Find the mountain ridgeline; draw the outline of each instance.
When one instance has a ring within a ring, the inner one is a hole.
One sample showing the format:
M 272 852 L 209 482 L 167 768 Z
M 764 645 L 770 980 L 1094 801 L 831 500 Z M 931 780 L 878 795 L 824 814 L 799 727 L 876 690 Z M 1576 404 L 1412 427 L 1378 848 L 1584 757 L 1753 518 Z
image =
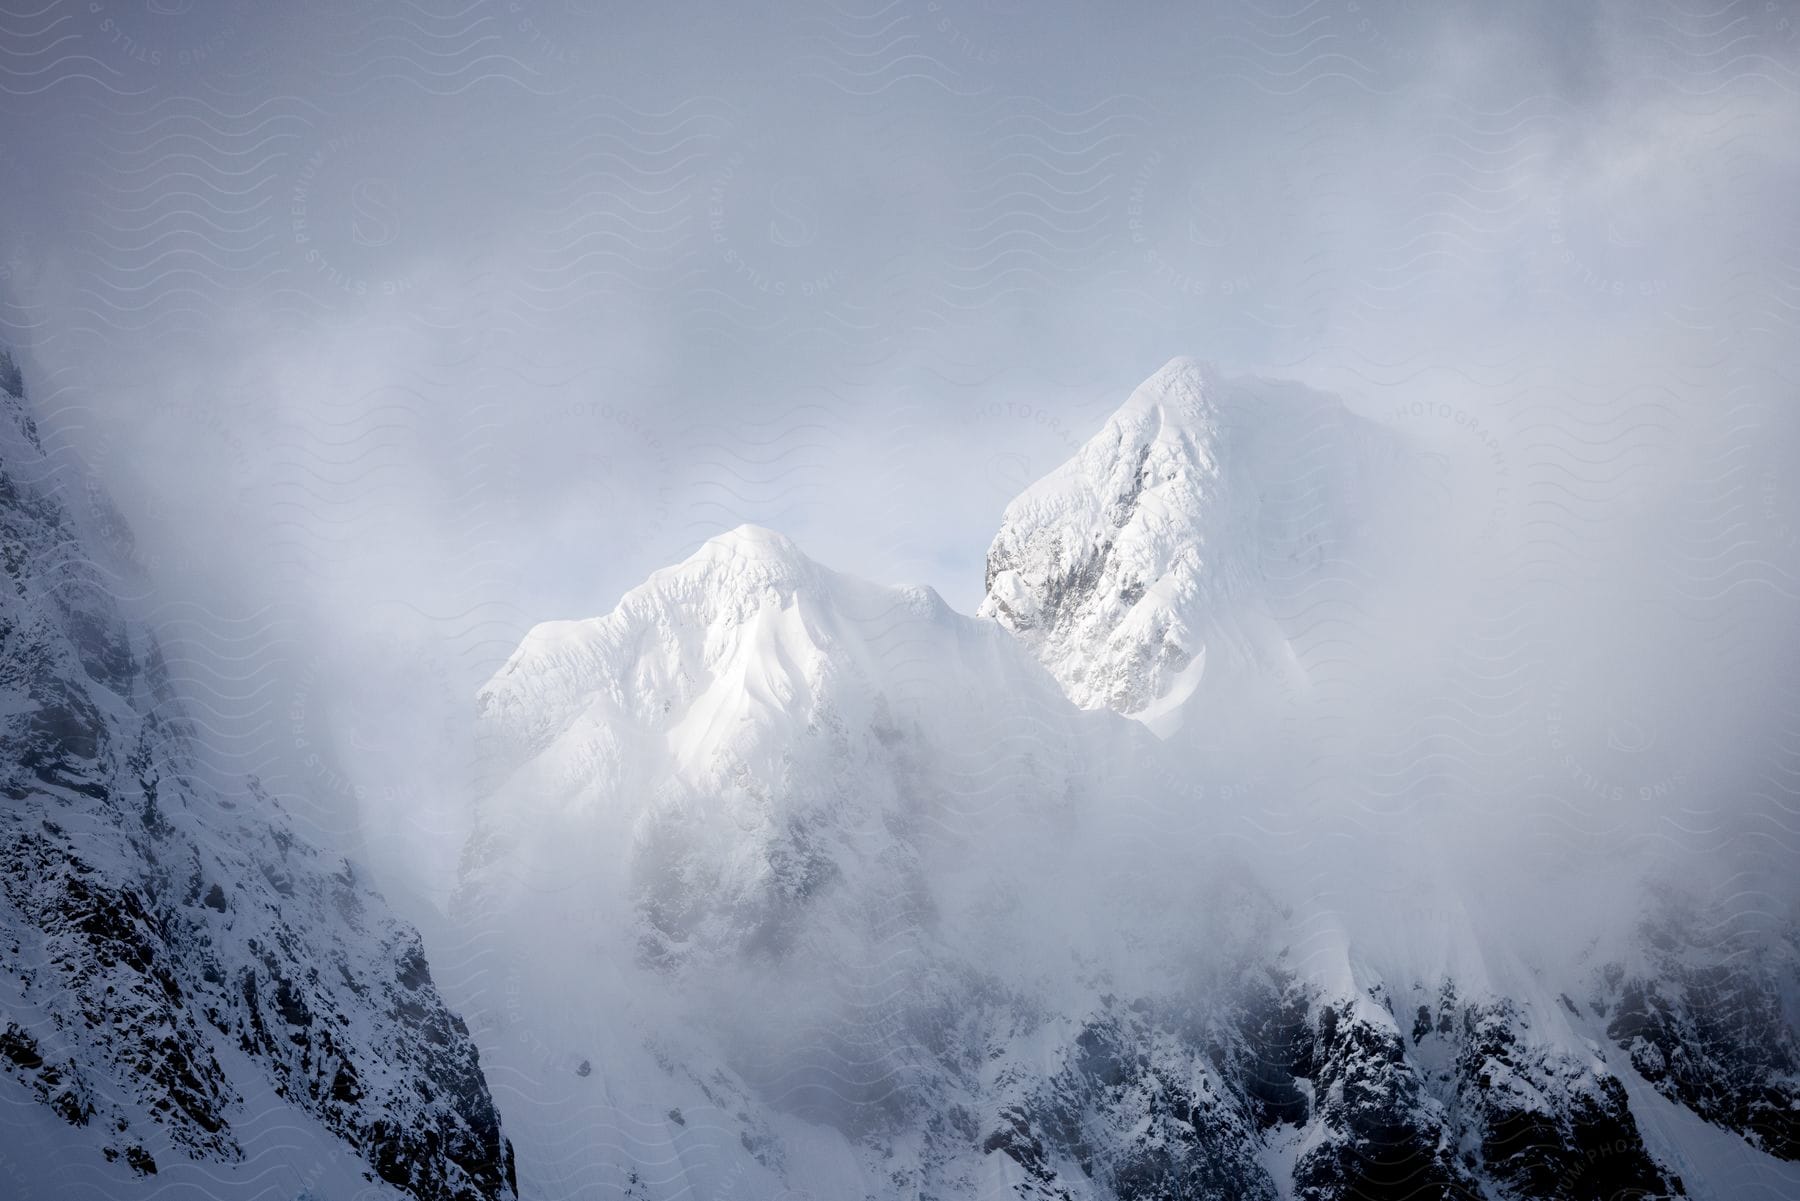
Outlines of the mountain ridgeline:
M 1219 725 L 1331 717 L 1306 640 L 1324 595 L 1367 577 L 1366 605 L 1398 551 L 1382 540 L 1416 504 L 1422 474 L 1397 436 L 1319 392 L 1174 361 L 1146 382 L 1090 443 L 1013 503 L 989 554 L 986 601 L 971 619 L 926 589 L 882 588 L 821 568 L 779 533 L 742 526 L 651 577 L 605 616 L 537 627 L 479 696 L 495 782 L 465 857 L 456 909 L 490 987 L 467 1001 L 483 1052 L 545 1099 L 539 1118 L 516 1129 L 525 1194 L 575 1175 L 624 1196 L 1029 1198 L 1158 1201 L 1198 1198 L 1653 1198 L 1782 1195 L 1800 1187 L 1793 915 L 1758 923 L 1670 888 L 1638 887 L 1633 923 L 1571 920 L 1570 954 L 1545 956 L 1507 927 L 1503 907 L 1432 863 L 1399 865 L 1384 827 L 1327 846 L 1338 880 L 1387 900 L 1380 922 L 1334 904 L 1328 885 L 1270 869 L 1313 831 L 1276 820 L 1306 755 L 1248 777 L 1213 770 Z M 1232 773 L 1275 744 L 1243 740 Z
M 219 770 L 183 709 L 180 680 L 87 527 L 106 501 L 44 452 L 11 359 L 0 362 L 0 521 L 9 587 L 0 603 L 0 815 L 0 1089 L 0 1174 L 33 1196 L 148 1197 L 172 1187 L 225 1197 L 837 1199 L 1603 1201 L 1800 1195 L 1800 957 L 1794 912 L 1608 869 L 1630 905 L 1567 908 L 1556 940 L 1516 916 L 1550 875 L 1478 873 L 1372 801 L 1344 704 L 1383 684 L 1384 662 L 1358 667 L 1333 614 L 1381 608 L 1411 551 L 1422 476 L 1408 443 L 1324 393 L 1176 360 L 1150 378 L 1079 452 L 1011 504 L 990 550 L 980 610 L 960 615 L 930 589 L 882 587 L 828 570 L 779 533 L 744 525 L 652 575 L 605 615 L 536 626 L 477 695 L 486 789 L 457 873 L 439 971 L 348 860 L 306 843 L 260 783 Z

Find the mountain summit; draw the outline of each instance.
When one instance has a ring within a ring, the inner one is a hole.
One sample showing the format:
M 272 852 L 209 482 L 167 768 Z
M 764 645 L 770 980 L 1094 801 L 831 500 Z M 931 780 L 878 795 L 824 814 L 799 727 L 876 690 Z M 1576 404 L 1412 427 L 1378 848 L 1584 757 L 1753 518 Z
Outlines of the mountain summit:
M 496 769 L 462 878 L 466 933 L 491 985 L 476 1003 L 490 1063 L 543 1104 L 515 1133 L 525 1195 L 573 1178 L 628 1196 L 1014 1196 L 1043 1201 L 1301 1197 L 1321 1201 L 1728 1196 L 1791 1182 L 1794 1042 L 1779 1018 L 1792 948 L 1695 941 L 1709 921 L 1666 917 L 1650 932 L 1599 931 L 1580 963 L 1525 961 L 1466 883 L 1450 884 L 1418 840 L 1417 890 L 1385 881 L 1360 843 L 1344 878 L 1394 902 L 1369 922 L 1313 880 L 1269 870 L 1318 828 L 1274 823 L 1217 765 L 1215 716 L 1282 679 L 1307 684 L 1307 631 L 1341 579 L 1369 567 L 1405 457 L 1389 433 L 1303 385 L 1231 378 L 1178 358 L 1140 387 L 1076 456 L 1016 499 L 993 546 L 980 616 L 956 615 L 930 589 L 877 587 L 818 566 L 778 533 L 742 526 L 646 579 L 605 616 L 539 625 L 480 693 Z M 1713 1020 L 1722 991 L 1740 999 L 1741 1019 Z M 1184 722 L 1210 738 L 1168 738 Z
M 902 635 L 944 639 L 949 655 L 1013 655 L 1013 646 L 955 615 L 930 588 L 885 588 L 838 574 L 811 561 L 789 538 L 747 524 L 708 540 L 688 560 L 653 573 L 604 617 L 547 622 L 534 627 L 477 698 L 486 727 L 507 763 L 567 755 L 600 772 L 628 757 L 619 738 L 654 739 L 683 770 L 702 770 L 718 754 L 745 750 L 749 730 L 757 743 L 773 742 L 827 716 L 835 707 L 869 702 L 861 685 L 878 676 L 893 688 L 892 658 Z
M 393 921 L 350 865 L 305 844 L 257 783 L 210 772 L 152 636 L 116 606 L 18 396 L 0 396 L 0 515 L 10 589 L 0 594 L 0 825 L 0 1086 L 22 1103 L 0 1107 L 0 1165 L 20 1195 L 143 1198 L 163 1192 L 472 1201 L 587 1193 L 646 1201 L 777 1197 L 1009 1197 L 1053 1201 L 1712 1198 L 1800 1195 L 1800 1052 L 1791 1021 L 1800 972 L 1791 914 L 1745 928 L 1739 901 L 1646 896 L 1635 931 L 1571 906 L 1557 955 L 1522 935 L 1524 896 L 1549 878 L 1512 859 L 1495 886 L 1463 878 L 1430 838 L 1371 824 L 1272 823 L 1283 782 L 1220 771 L 1217 708 L 1244 702 L 1269 666 L 1305 673 L 1304 621 L 1364 546 L 1387 438 L 1329 398 L 1296 385 L 1226 379 L 1177 359 L 1133 395 L 1079 455 L 1018 500 L 994 546 L 984 618 L 953 613 L 931 589 L 881 586 L 829 571 L 780 534 L 744 525 L 650 576 L 603 616 L 538 625 L 478 693 L 489 776 L 453 900 L 454 958 L 440 995 L 417 934 Z M 1328 800 L 1356 802 L 1360 777 L 1343 772 Z M 1246 738 L 1243 759 L 1272 759 L 1266 739 Z M 1210 737 L 1166 737 L 1183 721 Z
M 925 818 L 969 784 L 968 777 L 935 780 L 932 766 L 953 759 L 1005 769 L 1026 753 L 1065 776 L 1078 772 L 1075 728 L 1095 721 L 1068 708 L 1052 679 L 1001 628 L 952 612 L 931 588 L 878 586 L 821 567 L 780 534 L 746 525 L 708 541 L 685 561 L 652 574 L 605 616 L 535 626 L 477 700 L 498 781 L 482 817 L 513 869 L 473 873 L 494 883 L 528 869 L 538 880 L 581 870 L 563 859 L 578 845 L 618 867 L 612 882 L 633 881 L 634 898 L 601 899 L 602 881 L 583 881 L 591 905 L 632 905 L 652 917 L 653 941 L 673 955 L 732 945 L 749 927 L 784 942 L 793 920 L 826 903 L 823 882 L 879 877 L 902 889 L 897 872 L 936 837 Z M 514 837 L 519 829 L 560 831 L 554 838 Z
M 1227 378 L 1199 360 L 1177 357 L 1144 382 L 1077 453 L 1010 503 L 987 557 L 986 594 L 979 611 L 1018 635 L 1082 708 L 1108 707 L 1168 732 L 1179 723 L 1181 706 L 1198 693 L 1237 694 L 1255 677 L 1302 676 L 1282 621 L 1289 600 L 1352 542 L 1368 507 L 1389 486 L 1399 447 L 1384 429 L 1349 412 L 1336 398 L 1293 383 Z

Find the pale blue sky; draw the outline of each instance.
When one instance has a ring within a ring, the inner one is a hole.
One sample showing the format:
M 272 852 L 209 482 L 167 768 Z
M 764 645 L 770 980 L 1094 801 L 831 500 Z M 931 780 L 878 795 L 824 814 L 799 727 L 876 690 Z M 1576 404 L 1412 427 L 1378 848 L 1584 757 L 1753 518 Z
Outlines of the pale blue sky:
M 241 755 L 305 792 L 352 798 L 376 847 L 417 825 L 441 856 L 457 841 L 451 766 L 472 688 L 534 620 L 601 613 L 642 576 L 741 520 L 779 527 L 828 564 L 883 580 L 929 582 L 965 611 L 979 600 L 984 550 L 1008 498 L 1074 450 L 1141 379 L 1176 353 L 1314 382 L 1403 427 L 1446 466 L 1453 528 L 1503 527 L 1526 579 L 1573 598 L 1569 618 L 1649 595 L 1668 613 L 1644 638 L 1765 645 L 1794 586 L 1800 511 L 1790 468 L 1800 257 L 1794 222 L 1800 41 L 1793 4 L 1447 5 L 1359 0 L 1170 6 L 892 0 L 763 8 L 514 0 L 370 6 L 56 0 L 35 14 L 0 16 L 0 295 L 56 444 L 103 478 L 132 517 L 165 597 L 204 601 L 206 616 L 168 616 L 203 688 L 226 688 L 216 665 L 254 654 L 274 693 L 232 702 Z

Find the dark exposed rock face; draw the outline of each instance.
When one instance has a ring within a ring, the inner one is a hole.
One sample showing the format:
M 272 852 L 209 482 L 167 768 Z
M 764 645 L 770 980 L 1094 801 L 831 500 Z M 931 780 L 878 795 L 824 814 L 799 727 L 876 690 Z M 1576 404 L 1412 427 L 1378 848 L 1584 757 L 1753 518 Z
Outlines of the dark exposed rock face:
M 1084 1176 L 1102 1181 L 1122 1201 L 1163 1201 L 1167 1199 L 1273 1199 L 1277 1194 L 1266 1169 L 1257 1161 L 1254 1116 L 1209 1058 L 1201 1041 L 1155 1022 L 1144 1009 L 1113 1003 L 1084 1022 L 1060 1070 L 1047 1081 L 1028 1110 L 1002 1114 L 1009 1121 L 987 1139 L 1030 1169 L 1045 1172 L 1048 1162 L 1073 1162 Z
M 1456 1059 L 1460 1101 L 1479 1131 L 1479 1156 L 1489 1179 L 1520 1197 L 1555 1197 L 1584 1201 L 1680 1195 L 1681 1185 L 1647 1153 L 1621 1081 L 1610 1070 L 1562 1051 L 1531 1045 L 1522 1038 L 1530 1021 L 1510 1001 L 1467 1007 L 1461 1013 L 1460 1048 Z
M 1625 1082 L 1639 1076 L 1669 1098 L 1781 1159 L 1800 1157 L 1800 1000 L 1796 914 L 1776 924 L 1788 937 L 1723 938 L 1727 914 L 1671 914 L 1646 930 L 1642 952 L 1586 990 L 1576 970 L 1555 1005 L 1491 993 L 1459 998 L 1457 980 L 1377 982 L 1365 995 L 1284 982 L 1250 990 L 1201 1038 L 1233 1104 L 1216 1129 L 1247 1130 L 1268 1172 L 1295 1198 L 1552 1198 L 1589 1200 L 1683 1196 L 1683 1184 L 1644 1142 Z M 1255 705 L 1257 677 L 1279 680 L 1283 648 L 1295 635 L 1275 614 L 1313 610 L 1315 595 L 1289 606 L 1264 604 L 1323 564 L 1383 552 L 1363 539 L 1368 515 L 1389 531 L 1416 483 L 1405 453 L 1328 398 L 1264 381 L 1233 380 L 1179 359 L 1157 373 L 1069 460 L 1015 498 L 989 551 L 982 613 L 1016 634 L 1079 704 L 1139 718 L 1160 734 Z M 1090 1117 L 1076 1140 L 1058 1114 L 1106 1110 L 1066 1069 L 1033 1105 L 1008 1108 L 989 1142 L 1048 1181 L 1056 1164 L 1098 1162 Z M 1131 1080 L 1162 1071 L 1161 1029 L 1133 1034 L 1107 1062 L 1127 1064 Z M 1217 1180 L 1183 1167 L 1156 1196 L 1212 1196 Z M 1257 1196 L 1266 1185 L 1253 1171 L 1233 1183 L 1238 1195 Z
M 1373 1198 L 1407 1194 L 1432 1197 L 1476 1196 L 1467 1172 L 1455 1159 L 1456 1139 L 1443 1103 L 1427 1090 L 1398 1030 L 1373 1018 L 1367 1007 L 1355 1001 L 1321 1005 L 1315 1024 L 1313 1092 L 1320 1099 L 1315 1117 L 1327 1137 L 1301 1156 L 1295 1167 L 1295 1196 L 1309 1201 L 1342 1198 Z
M 231 1127 L 246 1088 L 271 1089 L 347 1142 L 378 1176 L 423 1201 L 475 1201 L 514 1195 L 512 1157 L 466 1029 L 433 986 L 416 933 L 394 921 L 350 867 L 293 836 L 275 801 L 248 780 L 231 796 L 200 783 L 189 726 L 181 715 L 153 638 L 122 616 L 108 589 L 109 571 L 89 557 L 15 386 L 0 403 L 0 540 L 6 572 L 0 595 L 0 1068 L 71 1124 L 91 1129 L 105 1157 L 154 1175 L 162 1148 L 200 1160 L 235 1160 L 243 1153 Z M 234 1079 L 224 1065 L 226 1045 L 248 1055 L 263 1079 Z M 0 357 L 0 383 L 18 376 L 10 358 Z
M 1710 1122 L 1739 1133 L 1752 1145 L 1784 1160 L 1800 1160 L 1800 1041 L 1796 1038 L 1793 1014 L 1783 1007 L 1800 994 L 1800 952 L 1792 938 L 1733 932 L 1725 915 L 1695 911 L 1671 895 L 1644 927 L 1644 953 L 1636 964 L 1610 964 L 1603 972 L 1595 1010 L 1605 1016 L 1607 1037 L 1628 1055 L 1634 1068 L 1660 1092 Z
M 1603 1059 L 1533 1035 L 1533 1016 L 1507 1001 L 1459 1002 L 1454 982 L 1443 981 L 1433 1002 L 1399 1024 L 1377 998 L 1319 994 L 1280 974 L 1244 990 L 1228 1019 L 1198 1022 L 1192 1015 L 1112 1002 L 1084 1022 L 1051 1069 L 998 1107 L 985 1129 L 981 1150 L 1010 1158 L 1020 1170 L 1022 1195 L 1045 1198 L 1096 1195 L 1132 1201 L 1292 1196 L 1310 1201 L 1370 1201 L 1403 1196 L 1460 1201 L 1506 1198 L 1606 1201 L 1684 1196 L 1683 1185 L 1645 1146 L 1620 1081 Z

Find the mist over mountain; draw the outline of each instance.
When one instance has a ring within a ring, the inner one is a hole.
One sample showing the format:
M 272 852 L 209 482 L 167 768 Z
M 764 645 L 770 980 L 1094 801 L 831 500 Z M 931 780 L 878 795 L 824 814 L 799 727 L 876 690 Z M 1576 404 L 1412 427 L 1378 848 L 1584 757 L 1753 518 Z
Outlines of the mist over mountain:
M 417 932 L 396 921 L 353 863 L 299 839 L 288 816 L 254 776 L 236 776 L 210 753 L 180 695 L 183 682 L 145 621 L 142 582 L 126 560 L 96 547 L 95 523 L 120 520 L 103 493 L 82 486 L 46 457 L 17 366 L 0 351 L 0 494 L 8 583 L 3 599 L 5 850 L 0 862 L 0 922 L 6 946 L 0 1051 L 12 1094 L 2 1134 L 14 1196 L 153 1195 L 174 1188 L 248 1197 L 267 1191 L 272 1156 L 277 1187 L 379 1191 L 433 1201 L 515 1196 L 513 1158 L 467 1028 L 437 992 Z
M 1625 855 L 1582 871 L 1521 855 L 1482 864 L 1436 820 L 1379 808 L 1387 780 L 1363 748 L 1338 746 L 1316 652 L 1282 606 L 1314 581 L 1418 572 L 1405 490 L 1417 487 L 1418 451 L 1313 392 L 1241 380 L 1177 359 L 1151 378 L 1078 454 L 1021 495 L 995 543 L 981 617 L 958 616 L 929 590 L 878 588 L 821 568 L 781 534 L 746 525 L 633 589 L 609 616 L 537 626 L 479 694 L 485 745 L 500 765 L 464 862 L 458 908 L 484 980 L 508 982 L 470 1004 L 492 1055 L 563 1103 L 519 1138 L 523 1163 L 557 1174 L 600 1139 L 622 1139 L 622 1158 L 588 1167 L 626 1188 L 631 1164 L 679 1159 L 684 1188 L 1038 1196 L 1378 1196 L 1409 1185 L 1435 1196 L 1717 1196 L 1793 1182 L 1795 946 L 1791 889 L 1772 892 L 1761 920 L 1705 889 L 1702 859 L 1674 886 L 1665 860 Z M 1632 748 L 1578 739 L 1572 726 L 1493 782 L 1539 778 L 1561 750 L 1589 758 Z M 1418 721 L 1429 711 L 1424 696 L 1367 688 L 1363 724 Z M 1518 847 L 1547 812 L 1522 803 L 1491 821 L 1494 847 Z M 1213 710 L 1242 701 L 1227 748 L 1206 737 Z M 1403 635 L 1366 599 L 1367 645 Z M 1582 805 L 1582 781 L 1552 784 L 1558 803 Z M 1253 693 L 1247 683 L 1270 669 L 1296 682 Z
M 1799 14 L 1788 0 L 1114 5 L 976 0 L 602 6 L 555 0 L 258 6 L 227 0 L 45 0 L 0 14 L 0 1201 L 587 1201 L 1375 1199 L 1602 1201 L 1800 1197 L 1800 409 Z
M 1799 1184 L 1800 1045 L 1792 1021 L 1800 963 L 1792 879 L 1722 867 L 1708 851 L 1524 854 L 1546 819 L 1665 798 L 1569 765 L 1633 763 L 1654 749 L 1614 712 L 1579 721 L 1570 698 L 1592 694 L 1590 667 L 1553 661 L 1555 624 L 1533 626 L 1516 657 L 1546 656 L 1547 736 L 1459 721 L 1468 765 L 1411 782 L 1402 807 L 1374 736 L 1440 719 L 1457 664 L 1404 653 L 1432 632 L 1411 621 L 1407 590 L 1456 596 L 1468 569 L 1415 514 L 1431 482 L 1426 450 L 1322 393 L 1175 359 L 1140 386 L 1085 445 L 1006 508 L 977 615 L 960 615 L 930 588 L 879 586 L 827 569 L 778 532 L 744 524 L 651 576 L 604 616 L 536 625 L 473 698 L 483 791 L 435 940 L 451 957 L 434 978 L 415 935 L 370 933 L 349 861 L 327 882 L 289 830 L 239 825 L 232 790 L 263 820 L 278 807 L 255 779 L 220 785 L 218 748 L 190 740 L 158 649 L 89 584 L 39 586 L 36 566 L 84 538 L 17 392 L 9 469 L 44 464 L 7 492 L 15 538 L 14 799 L 45 810 L 9 858 L 17 999 L 6 1036 L 15 1079 L 84 1140 L 146 1181 L 171 1161 L 235 1163 L 276 1106 L 296 1104 L 377 1180 L 422 1197 L 546 1196 L 570 1178 L 622 1193 L 1280 1197 L 1726 1196 Z M 127 1094 L 115 1073 L 145 1051 L 152 1007 L 173 1077 Z M 119 845 L 93 863 L 59 840 L 79 808 Z M 81 991 L 124 960 L 158 999 Z M 388 1022 L 444 1052 L 348 1034 Z M 81 1040 L 54 996 L 86 997 Z M 1473 810 L 1480 787 L 1514 797 L 1504 812 Z M 236 908 L 276 925 L 238 942 Z M 48 872 L 68 882 L 68 901 L 30 882 Z M 235 1040 L 236 1077 L 206 1029 Z M 1449 633 L 1482 628 L 1475 599 Z M 63 983 L 40 999 L 40 959 Z M 1353 636 L 1362 656 L 1346 667 L 1334 651 Z M 1705 778 L 1692 756 L 1672 781 Z

